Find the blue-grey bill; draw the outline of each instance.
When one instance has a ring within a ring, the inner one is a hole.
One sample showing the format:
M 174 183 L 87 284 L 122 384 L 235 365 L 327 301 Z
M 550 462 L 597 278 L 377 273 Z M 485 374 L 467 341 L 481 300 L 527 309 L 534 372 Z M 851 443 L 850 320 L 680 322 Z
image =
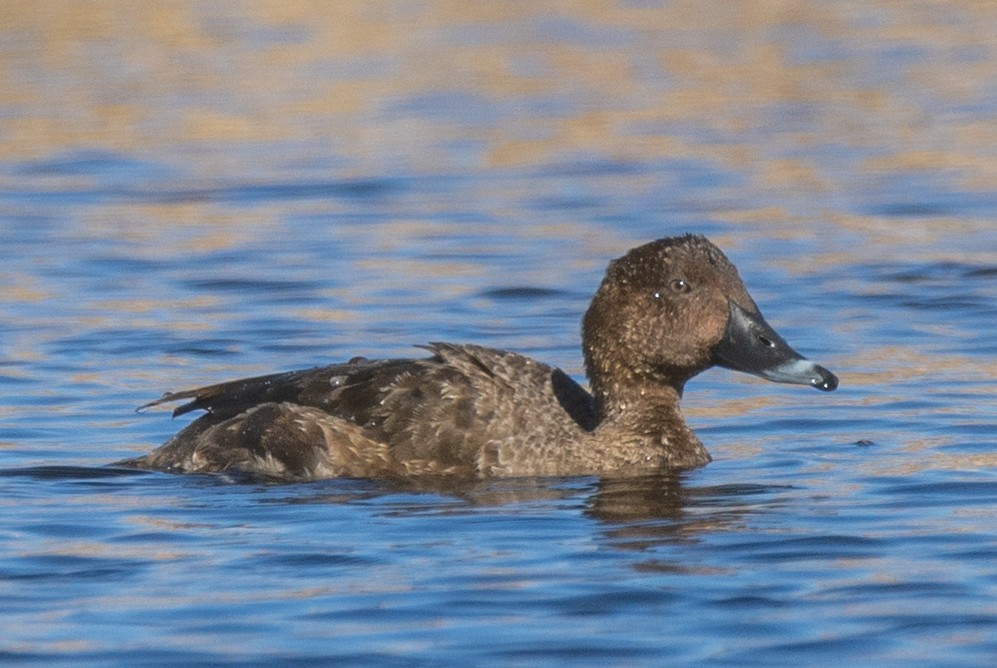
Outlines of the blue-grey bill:
M 832 391 L 838 387 L 838 378 L 827 369 L 804 358 L 791 347 L 765 320 L 760 313 L 747 311 L 730 301 L 730 315 L 724 337 L 712 352 L 715 363 L 730 369 L 752 374 L 775 382 L 808 385 L 823 391 Z

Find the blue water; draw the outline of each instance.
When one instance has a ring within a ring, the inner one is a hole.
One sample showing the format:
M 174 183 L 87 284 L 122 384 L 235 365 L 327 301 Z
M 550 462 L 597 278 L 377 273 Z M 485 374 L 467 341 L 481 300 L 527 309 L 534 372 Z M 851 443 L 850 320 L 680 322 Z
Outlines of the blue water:
M 724 17 L 722 2 L 689 13 L 650 3 L 496 16 L 480 8 L 423 14 L 406 3 L 358 4 L 353 13 L 312 16 L 288 2 L 283 14 L 231 14 L 195 2 L 181 15 L 120 12 L 95 34 L 69 10 L 15 12 L 0 36 L 0 81 L 9 90 L 0 117 L 0 662 L 42 665 L 230 664 L 411 665 L 989 665 L 997 655 L 997 226 L 997 154 L 992 139 L 997 51 L 983 26 L 992 11 L 954 1 L 936 14 L 880 3 L 833 1 L 745 22 Z M 582 381 L 579 321 L 609 259 L 646 240 L 688 231 L 705 233 L 728 252 L 767 318 L 795 348 L 839 374 L 842 387 L 830 395 L 712 369 L 689 384 L 683 409 L 715 461 L 687 474 L 607 482 L 594 477 L 434 483 L 348 480 L 276 485 L 232 476 L 178 476 L 114 468 L 112 461 L 149 451 L 188 422 L 163 411 L 133 412 L 165 391 L 362 356 L 409 356 L 430 339 L 509 348 L 560 366 Z

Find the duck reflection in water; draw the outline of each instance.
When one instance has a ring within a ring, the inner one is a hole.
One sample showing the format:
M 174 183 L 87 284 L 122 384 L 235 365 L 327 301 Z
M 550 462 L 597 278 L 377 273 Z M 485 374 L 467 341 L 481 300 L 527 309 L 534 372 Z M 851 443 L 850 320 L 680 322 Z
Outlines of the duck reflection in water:
M 682 417 L 679 404 L 686 381 L 714 365 L 754 374 L 773 381 L 806 385 L 825 391 L 835 390 L 838 380 L 830 371 L 799 356 L 766 322 L 729 259 L 704 236 L 688 235 L 649 242 L 612 261 L 583 319 L 582 344 L 591 393 L 558 369 L 517 354 L 474 345 L 435 343 L 426 346 L 431 356 L 417 359 L 354 359 L 345 363 L 242 380 L 169 394 L 141 408 L 181 400 L 191 400 L 174 410 L 174 416 L 201 409 L 206 412 L 155 451 L 120 464 L 140 468 L 176 472 L 241 472 L 284 480 L 348 477 L 456 476 L 465 478 L 592 475 L 622 477 L 702 467 L 711 458 Z

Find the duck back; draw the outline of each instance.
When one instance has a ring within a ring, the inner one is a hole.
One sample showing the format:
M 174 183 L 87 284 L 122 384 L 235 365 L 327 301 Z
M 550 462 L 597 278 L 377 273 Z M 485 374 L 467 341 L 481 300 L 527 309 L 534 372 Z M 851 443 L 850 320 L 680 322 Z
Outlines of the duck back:
M 595 404 L 590 394 L 560 370 L 512 353 L 477 346 L 435 343 L 426 347 L 434 354 L 422 359 L 352 360 L 343 364 L 257 377 L 166 395 L 145 407 L 190 398 L 173 412 L 175 416 L 195 410 L 208 411 L 157 450 L 126 464 L 140 467 L 183 472 L 237 470 L 284 478 L 405 475 L 433 473 L 488 476 L 522 474 L 544 461 L 556 462 L 558 450 L 596 427 Z

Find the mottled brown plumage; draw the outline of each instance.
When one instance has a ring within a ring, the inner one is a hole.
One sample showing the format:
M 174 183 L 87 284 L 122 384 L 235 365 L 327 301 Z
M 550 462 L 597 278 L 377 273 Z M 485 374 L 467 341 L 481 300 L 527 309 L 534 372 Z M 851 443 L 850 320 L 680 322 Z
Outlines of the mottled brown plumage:
M 720 250 L 702 236 L 658 239 L 612 261 L 583 321 L 583 347 L 592 395 L 559 370 L 514 353 L 470 345 L 432 343 L 427 358 L 375 360 L 360 358 L 327 367 L 263 376 L 166 395 L 148 406 L 190 398 L 173 415 L 200 409 L 208 411 L 158 449 L 123 465 L 177 472 L 245 471 L 286 480 L 343 476 L 374 477 L 432 474 L 476 477 L 596 474 L 613 476 L 698 467 L 711 458 L 682 418 L 678 405 L 686 380 L 716 363 L 782 382 L 809 384 L 828 391 L 838 384 L 832 373 L 799 357 L 764 321 L 733 266 Z

